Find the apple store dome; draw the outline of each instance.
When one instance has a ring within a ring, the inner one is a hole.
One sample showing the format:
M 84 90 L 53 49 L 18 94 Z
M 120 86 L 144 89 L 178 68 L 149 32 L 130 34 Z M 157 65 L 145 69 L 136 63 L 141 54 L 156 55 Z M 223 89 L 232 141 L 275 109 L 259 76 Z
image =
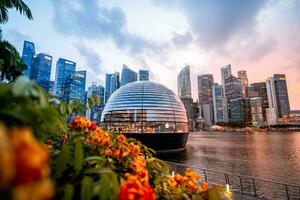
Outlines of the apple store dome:
M 160 84 L 149 81 L 136 81 L 123 86 L 113 93 L 106 104 L 101 117 L 101 121 L 110 130 L 125 134 L 128 137 L 132 137 L 138 139 L 148 146 L 156 150 L 181 149 L 185 147 L 186 142 L 188 135 L 188 122 L 185 108 L 179 97 L 166 87 Z

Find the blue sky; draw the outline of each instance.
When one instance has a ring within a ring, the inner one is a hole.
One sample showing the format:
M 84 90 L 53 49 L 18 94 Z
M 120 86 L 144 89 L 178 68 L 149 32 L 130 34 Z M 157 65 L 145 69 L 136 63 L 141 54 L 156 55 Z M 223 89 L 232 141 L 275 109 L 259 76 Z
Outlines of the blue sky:
M 152 80 L 162 83 L 176 92 L 176 76 L 185 64 L 191 65 L 192 73 L 193 97 L 197 97 L 197 90 L 196 75 L 204 73 L 213 73 L 216 82 L 220 82 L 220 67 L 231 62 L 234 73 L 242 69 L 247 70 L 250 82 L 263 81 L 274 73 L 283 73 L 287 75 L 291 106 L 294 109 L 300 108 L 300 77 L 300 12 L 300 1 L 294 0 L 252 0 L 248 1 L 234 0 L 131 0 L 124 1 L 108 0 L 45 0 L 41 1 L 33 0 L 24 0 L 32 10 L 34 20 L 29 20 L 14 11 L 10 12 L 8 23 L 2 25 L 4 38 L 14 44 L 21 54 L 23 40 L 29 40 L 35 43 L 37 52 L 43 52 L 48 53 L 54 57 L 51 79 L 54 79 L 56 60 L 61 57 L 77 62 L 78 69 L 88 69 L 88 84 L 94 81 L 103 84 L 105 73 L 111 73 L 121 70 L 123 63 L 135 70 L 150 69 L 152 76 Z

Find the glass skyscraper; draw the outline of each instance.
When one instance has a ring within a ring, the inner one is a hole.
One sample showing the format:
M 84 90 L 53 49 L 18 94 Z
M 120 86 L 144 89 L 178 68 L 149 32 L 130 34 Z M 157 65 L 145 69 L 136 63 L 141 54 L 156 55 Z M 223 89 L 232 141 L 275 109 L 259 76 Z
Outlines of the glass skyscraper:
M 104 99 L 105 103 L 107 102 L 110 96 L 111 92 L 110 93 L 111 83 L 111 78 L 113 74 L 106 74 L 105 87 L 105 97 Z
M 223 91 L 223 86 L 215 83 L 212 88 L 213 102 L 214 120 L 216 122 L 228 122 L 228 115 L 226 99 L 225 99 Z
M 231 71 L 231 64 L 230 64 L 223 66 L 221 69 L 221 79 L 223 87 L 223 90 L 225 94 L 225 79 L 229 78 L 232 74 Z
M 284 74 L 274 74 L 272 77 L 268 78 L 266 82 L 268 98 L 269 108 L 273 108 L 276 109 L 277 117 L 280 118 L 285 117 L 283 116 L 288 116 L 290 112 L 290 109 L 289 100 L 287 87 L 286 78 Z
M 121 77 L 121 86 L 123 86 L 127 84 L 128 83 L 132 82 L 137 81 L 137 73 L 129 68 L 125 65 L 123 65 Z
M 266 110 L 268 107 L 268 98 L 266 86 L 266 82 L 257 82 L 259 83 L 254 83 L 250 84 L 249 90 L 249 94 L 250 98 L 256 97 L 260 97 L 262 102 L 261 101 L 262 107 L 262 112 L 264 121 L 266 121 Z
M 247 72 L 243 70 L 239 71 L 238 72 L 238 78 L 240 78 L 241 82 L 242 90 L 242 94 L 243 98 L 246 98 L 248 95 L 248 89 L 249 85 L 247 76 Z
M 62 97 L 62 93 L 64 89 L 65 83 L 69 75 L 75 72 L 76 68 L 76 63 L 72 61 L 67 60 L 63 58 L 59 58 L 57 61 L 56 65 L 55 84 L 55 95 L 59 97 Z
M 86 71 L 77 71 L 72 73 L 71 73 L 68 78 L 67 78 L 65 83 L 65 87 L 63 91 L 63 99 L 67 101 L 68 102 L 73 99 L 75 99 L 79 100 L 83 103 L 85 103 L 86 99 L 85 84 L 86 86 Z
M 30 79 L 35 80 L 37 84 L 44 88 L 46 92 L 49 92 L 50 82 L 50 78 L 52 63 L 52 56 L 41 53 L 39 53 L 34 57 L 31 69 L 30 78 Z
M 96 95 L 98 96 L 100 100 L 100 104 L 98 105 L 96 105 L 92 108 L 87 110 L 86 113 L 86 117 L 88 117 L 91 121 L 95 121 L 99 123 L 101 118 L 101 116 L 104 106 L 104 87 L 100 85 L 97 86 L 96 83 L 94 83 L 88 88 L 87 93 L 87 98 L 91 96 L 92 95 Z
M 119 72 L 115 72 L 111 77 L 110 88 L 110 95 L 112 95 L 116 90 L 120 88 L 120 77 Z
M 22 59 L 24 63 L 27 67 L 27 69 L 23 71 L 23 75 L 29 78 L 30 78 L 30 74 L 31 68 L 33 61 L 33 59 L 35 55 L 35 46 L 33 42 L 30 42 L 25 40 L 23 44 Z
M 180 98 L 187 97 L 191 98 L 192 96 L 191 91 L 191 87 L 190 70 L 190 66 L 185 66 L 180 72 L 178 76 L 177 77 L 178 95 Z
M 212 86 L 214 85 L 214 81 L 213 76 L 212 74 L 200 74 L 202 75 L 198 75 L 198 95 L 199 105 L 207 104 L 211 104 L 212 102 Z
M 149 81 L 149 71 L 147 70 L 139 70 L 139 81 Z

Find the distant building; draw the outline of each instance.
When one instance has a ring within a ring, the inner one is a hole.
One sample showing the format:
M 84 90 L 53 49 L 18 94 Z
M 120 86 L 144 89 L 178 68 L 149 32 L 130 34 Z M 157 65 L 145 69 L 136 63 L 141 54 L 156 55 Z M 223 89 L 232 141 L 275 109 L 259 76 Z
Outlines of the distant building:
M 65 88 L 63 92 L 63 99 L 67 101 L 68 102 L 70 102 L 70 100 L 75 99 L 80 100 L 84 105 L 86 102 L 86 94 L 85 90 L 86 80 L 86 71 L 77 71 L 75 72 L 70 74 L 70 76 L 66 79 Z
M 202 75 L 198 75 L 198 97 L 199 105 L 210 104 L 212 104 L 212 97 L 213 99 L 212 92 L 212 86 L 214 85 L 214 81 L 213 76 L 212 74 L 200 74 Z
M 249 85 L 247 76 L 247 72 L 244 70 L 240 70 L 242 71 L 238 71 L 238 79 L 239 77 L 241 81 L 242 93 L 242 97 L 245 98 L 248 96 L 248 89 Z
M 63 89 L 64 90 L 65 90 L 64 86 L 67 79 L 70 75 L 76 71 L 76 63 L 72 61 L 63 58 L 59 58 L 57 61 L 56 65 L 55 84 L 55 95 L 61 98 L 62 98 Z
M 105 97 L 104 99 L 105 105 L 108 100 L 110 96 L 111 92 L 110 93 L 111 83 L 111 77 L 114 75 L 112 74 L 106 74 L 105 87 Z
M 137 73 L 129 68 L 125 65 L 123 64 L 122 72 L 121 77 L 121 83 L 120 81 L 121 86 L 123 86 L 127 84 L 128 83 L 132 82 L 137 81 Z
M 215 84 L 212 86 L 213 104 L 214 118 L 214 122 L 228 122 L 228 115 L 226 99 L 223 92 L 223 86 L 221 85 Z
M 268 98 L 266 86 L 266 82 L 257 82 L 259 83 L 254 83 L 250 84 L 249 90 L 249 94 L 250 98 L 255 97 L 261 97 L 262 101 L 262 112 L 264 121 L 266 121 L 267 120 L 266 115 L 266 110 L 268 107 Z
M 283 116 L 288 116 L 290 112 L 290 109 L 289 100 L 287 87 L 286 78 L 284 74 L 274 74 L 273 76 L 268 78 L 266 81 L 269 108 L 276 109 L 277 117 L 280 118 L 285 117 Z
M 278 120 L 277 109 L 275 108 L 267 108 L 266 110 L 267 124 L 268 126 L 272 125 L 276 125 L 278 124 Z
M 263 126 L 265 125 L 264 121 L 263 112 L 262 105 L 263 107 L 263 101 L 262 97 L 251 97 L 250 100 L 251 111 L 252 121 L 252 126 L 259 127 Z
M 194 107 L 193 100 L 191 97 L 182 97 L 181 100 L 185 108 L 188 120 L 189 126 L 190 131 L 192 131 L 194 119 L 194 110 L 193 105 Z
M 30 78 L 30 79 L 35 80 L 37 84 L 44 88 L 46 92 L 49 92 L 50 81 L 50 77 L 52 64 L 52 56 L 41 53 L 39 53 L 34 57 L 31 69 Z
M 139 81 L 149 81 L 149 71 L 147 70 L 139 70 Z
M 192 97 L 191 88 L 190 69 L 190 66 L 187 66 L 182 69 L 177 77 L 178 95 L 181 99 L 183 97 L 187 97 L 191 98 Z
M 50 81 L 49 84 L 49 94 L 51 95 L 55 95 L 55 85 L 54 81 Z
M 229 77 L 225 79 L 224 85 L 225 91 L 225 95 L 227 104 L 228 114 L 228 120 L 231 121 L 231 100 L 234 99 L 238 99 L 242 97 L 242 91 L 241 80 L 238 78 L 232 75 L 229 76 Z
M 25 40 L 23 44 L 22 59 L 27 68 L 27 69 L 23 71 L 23 75 L 29 78 L 30 78 L 31 68 L 33 61 L 33 59 L 35 55 L 35 46 L 33 42 L 30 42 Z
M 221 78 L 223 89 L 224 93 L 225 91 L 225 79 L 229 78 L 232 74 L 231 69 L 231 64 L 227 64 L 229 65 L 226 65 L 221 68 Z
M 120 77 L 119 72 L 115 72 L 111 77 L 110 90 L 110 95 L 112 95 L 116 90 L 120 88 Z
M 210 104 L 202 104 L 201 107 L 202 112 L 202 116 L 205 121 L 206 124 L 210 126 L 210 124 L 211 126 L 214 120 L 213 106 L 211 102 Z
M 230 114 L 230 122 L 233 122 L 240 125 L 244 125 L 246 122 L 246 100 L 241 97 L 239 98 L 235 98 L 230 100 L 230 109 L 231 107 Z
M 104 107 L 104 87 L 100 85 L 97 86 L 96 83 L 92 83 L 92 85 L 88 88 L 87 93 L 87 98 L 88 98 L 93 95 L 97 95 L 98 96 L 100 100 L 100 104 L 98 105 L 96 105 L 92 108 L 87 110 L 86 113 L 86 117 L 90 119 L 92 121 L 98 122 L 99 123 L 101 119 L 101 115 Z

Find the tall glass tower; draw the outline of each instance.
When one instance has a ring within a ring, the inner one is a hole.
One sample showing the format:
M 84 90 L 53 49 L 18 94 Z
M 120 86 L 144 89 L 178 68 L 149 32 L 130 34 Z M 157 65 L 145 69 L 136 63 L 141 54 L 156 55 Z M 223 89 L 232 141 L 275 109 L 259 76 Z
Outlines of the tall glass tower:
M 127 84 L 128 83 L 132 82 L 137 81 L 137 73 L 132 70 L 125 65 L 123 65 L 121 77 L 121 86 L 123 86 Z
M 180 98 L 187 97 L 191 98 L 192 96 L 191 91 L 191 87 L 190 70 L 190 66 L 187 66 L 182 69 L 177 77 L 178 91 L 178 95 Z
M 213 105 L 214 117 L 215 122 L 228 122 L 228 116 L 227 105 L 225 97 L 223 93 L 223 86 L 216 83 L 215 83 L 212 88 L 213 101 Z
M 105 95 L 104 99 L 105 103 L 107 102 L 110 96 L 111 91 L 110 93 L 111 83 L 111 78 L 113 74 L 106 74 L 105 87 Z
M 96 86 L 98 85 L 96 83 L 92 83 L 92 85 L 88 88 L 87 93 L 87 98 L 91 96 L 92 95 L 96 95 L 98 96 L 100 100 L 100 104 L 98 105 L 96 105 L 92 108 L 87 110 L 86 113 L 86 117 L 87 117 L 92 121 L 100 122 L 101 118 L 101 115 L 104 108 L 104 87 L 100 85 Z
M 110 89 L 110 95 L 112 95 L 116 90 L 120 88 L 120 77 L 119 72 L 115 72 L 112 76 L 111 78 Z
M 64 88 L 66 80 L 70 74 L 74 73 L 76 69 L 76 63 L 72 61 L 64 59 L 65 58 L 59 58 L 57 61 L 56 65 L 55 84 L 55 95 L 59 97 L 62 97 L 62 93 L 65 88 Z
M 63 99 L 67 101 L 68 102 L 73 99 L 75 99 L 79 100 L 83 103 L 85 104 L 86 98 L 85 85 L 86 87 L 86 71 L 78 71 L 71 73 L 68 78 L 67 78 L 65 83 L 65 87 L 62 94 L 63 94 Z
M 238 78 L 240 78 L 241 79 L 242 93 L 243 98 L 246 98 L 248 95 L 248 90 L 247 92 L 249 85 L 247 76 L 247 72 L 244 70 L 240 70 L 242 71 L 238 71 Z
M 23 71 L 23 75 L 29 78 L 30 76 L 31 67 L 32 65 L 33 59 L 35 55 L 35 46 L 33 42 L 30 42 L 25 40 L 23 44 L 22 59 L 25 64 L 27 67 L 27 69 Z
M 198 95 L 199 105 L 207 104 L 211 104 L 212 102 L 212 86 L 214 85 L 214 81 L 213 76 L 212 74 L 201 74 L 203 75 L 198 75 Z
M 139 81 L 149 81 L 149 71 L 147 70 L 139 70 Z
M 30 79 L 35 80 L 37 84 L 44 88 L 46 92 L 49 92 L 50 82 L 50 78 L 52 63 L 52 56 L 41 53 L 39 53 L 34 57 L 31 69 L 30 78 Z

